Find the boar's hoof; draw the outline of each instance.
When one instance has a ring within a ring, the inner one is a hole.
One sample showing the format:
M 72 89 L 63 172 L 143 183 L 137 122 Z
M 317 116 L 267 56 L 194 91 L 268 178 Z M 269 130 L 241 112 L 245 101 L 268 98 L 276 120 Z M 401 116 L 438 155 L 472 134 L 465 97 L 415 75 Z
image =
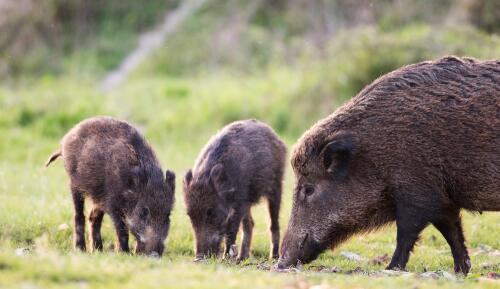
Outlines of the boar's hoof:
M 229 250 L 229 254 L 228 254 L 230 259 L 235 259 L 238 254 L 237 246 L 234 244 L 232 245 L 231 246 Z
M 458 274 L 461 273 L 466 276 L 469 272 L 471 267 L 471 263 L 469 258 L 467 258 L 463 260 L 458 264 L 455 264 L 454 272 Z
M 198 262 L 202 262 L 206 260 L 206 257 L 202 255 L 200 255 L 196 256 L 193 260 L 193 262 L 200 263 Z
M 391 265 L 391 264 L 387 266 L 386 269 L 386 270 L 399 271 L 406 271 L 405 267 L 403 267 L 396 265 Z
M 278 263 L 273 266 L 273 270 L 279 271 L 284 270 L 289 268 L 290 267 L 285 264 L 279 261 L 278 262 Z

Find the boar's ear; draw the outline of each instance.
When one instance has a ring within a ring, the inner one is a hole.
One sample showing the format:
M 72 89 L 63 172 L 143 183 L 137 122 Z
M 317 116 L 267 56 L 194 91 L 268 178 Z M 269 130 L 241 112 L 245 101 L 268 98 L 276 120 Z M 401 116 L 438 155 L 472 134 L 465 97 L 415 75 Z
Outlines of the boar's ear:
M 210 172 L 210 180 L 215 189 L 220 196 L 224 199 L 229 200 L 232 195 L 232 191 L 233 193 L 235 189 L 228 186 L 227 177 L 225 173 L 224 172 L 224 167 L 221 163 L 217 164 L 213 167 L 212 168 Z
M 189 169 L 186 173 L 184 177 L 183 183 L 184 187 L 185 190 L 190 185 L 193 178 L 193 174 L 191 169 Z
M 176 179 L 175 173 L 169 170 L 167 170 L 165 174 L 165 180 L 166 182 L 175 193 L 175 177 Z
M 328 173 L 333 174 L 336 180 L 339 181 L 343 179 L 347 174 L 348 168 L 352 158 L 354 152 L 355 146 L 355 141 L 353 136 L 348 134 L 341 134 L 343 135 L 338 135 L 335 139 L 324 146 L 320 154 L 320 158 L 322 159 L 324 168 Z

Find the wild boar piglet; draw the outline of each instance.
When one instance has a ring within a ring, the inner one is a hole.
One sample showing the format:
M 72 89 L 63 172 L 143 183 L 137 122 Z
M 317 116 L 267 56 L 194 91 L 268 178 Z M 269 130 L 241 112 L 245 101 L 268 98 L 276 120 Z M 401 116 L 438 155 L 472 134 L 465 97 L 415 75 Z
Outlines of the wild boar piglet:
M 75 248 L 86 251 L 84 203 L 86 197 L 91 200 L 93 205 L 89 216 L 91 244 L 94 250 L 102 250 L 101 225 L 105 213 L 109 214 L 114 224 L 117 235 L 116 250 L 129 252 L 129 229 L 136 239 L 136 252 L 160 257 L 164 250 L 164 241 L 170 228 L 170 214 L 174 202 L 175 174 L 167 170 L 165 176 L 151 147 L 140 133 L 129 123 L 109 117 L 95 117 L 83 121 L 70 130 L 62 139 L 60 149 L 49 158 L 46 167 L 61 155 L 64 160 L 64 166 L 70 178 L 70 189 L 72 194 L 75 213 L 74 218 L 74 236 Z
M 211 139 L 201 152 L 193 169 L 188 171 L 184 179 L 184 194 L 187 211 L 194 229 L 196 259 L 200 259 L 210 255 L 219 255 L 221 241 L 225 237 L 225 246 L 224 255 L 235 256 L 239 262 L 248 257 L 250 252 L 250 246 L 254 224 L 250 210 L 252 205 L 256 204 L 262 197 L 267 200 L 270 217 L 271 245 L 271 257 L 277 258 L 279 253 L 279 216 L 286 149 L 283 143 L 272 129 L 264 123 L 254 120 L 245 120 L 229 124 Z M 241 248 L 238 257 L 233 249 L 240 223 L 243 231 Z

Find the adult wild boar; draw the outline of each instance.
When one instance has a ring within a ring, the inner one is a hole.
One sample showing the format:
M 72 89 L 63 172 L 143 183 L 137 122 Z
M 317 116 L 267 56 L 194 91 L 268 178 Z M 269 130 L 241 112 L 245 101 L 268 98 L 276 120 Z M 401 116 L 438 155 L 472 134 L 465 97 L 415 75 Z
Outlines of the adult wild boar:
M 454 258 L 455 271 L 467 274 L 470 269 L 470 261 L 464 241 L 460 215 L 460 209 L 476 212 L 500 210 L 500 61 L 488 61 L 482 62 L 467 58 L 447 57 L 433 62 L 424 62 L 404 67 L 379 78 L 330 116 L 318 122 L 301 137 L 294 149 L 292 163 L 296 179 L 291 218 L 283 243 L 278 268 L 312 261 L 327 248 L 333 248 L 356 233 L 368 232 L 395 220 L 397 228 L 397 245 L 388 269 L 404 269 L 412 249 L 422 230 L 429 224 L 433 224 L 447 240 Z
M 93 206 L 89 217 L 91 242 L 94 250 L 102 250 L 101 227 L 104 213 L 109 214 L 114 224 L 117 234 L 116 250 L 129 252 L 129 229 L 136 239 L 136 253 L 161 256 L 164 249 L 163 243 L 168 233 L 170 222 L 170 214 L 174 200 L 175 182 L 175 174 L 167 170 L 165 178 L 153 150 L 140 133 L 129 123 L 109 117 L 95 117 L 83 121 L 68 132 L 62 140 L 60 149 L 51 156 L 46 166 L 59 157 L 63 156 L 65 168 L 70 178 L 70 186 L 75 211 L 74 220 L 74 234 L 75 248 L 86 251 L 85 232 L 84 200 L 86 196 L 91 199 Z
M 241 223 L 243 234 L 241 248 L 236 261 L 241 261 L 249 256 L 253 228 L 254 224 L 250 209 L 255 204 L 263 197 L 267 199 L 270 216 L 270 228 L 272 239 L 271 257 L 277 258 L 279 253 L 279 213 L 281 200 L 282 184 L 286 154 L 286 147 L 271 128 L 264 123 L 254 120 L 246 120 L 232 123 L 228 125 L 211 139 L 201 152 L 192 171 L 187 171 L 184 182 L 184 191 L 186 207 L 194 230 L 196 259 L 218 254 L 221 241 L 225 236 L 225 256 L 237 255 L 232 250 Z

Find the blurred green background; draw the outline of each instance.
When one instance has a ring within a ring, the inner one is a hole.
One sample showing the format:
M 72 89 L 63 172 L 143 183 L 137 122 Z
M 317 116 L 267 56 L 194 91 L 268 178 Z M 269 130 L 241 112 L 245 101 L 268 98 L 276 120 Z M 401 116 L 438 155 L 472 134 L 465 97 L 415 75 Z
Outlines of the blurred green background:
M 80 119 L 97 114 L 109 114 L 128 119 L 141 126 L 154 143 L 160 145 L 176 141 L 200 144 L 215 129 L 237 119 L 255 117 L 269 123 L 285 138 L 296 139 L 306 128 L 350 98 L 377 77 L 403 65 L 452 54 L 483 59 L 498 58 L 500 54 L 500 2 L 495 0 L 427 1 L 392 0 L 370 1 L 309 1 L 305 0 L 241 1 L 208 0 L 198 9 L 185 18 L 159 47 L 149 52 L 122 82 L 105 92 L 99 88 L 107 74 L 118 68 L 120 64 L 137 46 L 141 36 L 154 29 L 184 1 L 149 0 L 145 1 L 111 0 L 88 1 L 80 0 L 1 0 L 0 5 L 0 98 L 1 104 L 0 129 L 5 137 L 0 154 L 3 159 L 25 159 L 31 155 L 21 151 L 8 151 L 12 141 L 23 145 L 28 141 L 35 141 L 44 154 L 34 153 L 35 160 L 43 159 L 48 151 L 40 145 L 59 138 Z
M 95 285 L 111 285 L 90 273 L 80 276 L 79 272 L 94 263 L 96 275 L 103 270 L 112 275 L 118 273 L 108 268 L 108 263 L 119 267 L 124 261 L 138 264 L 154 278 L 162 267 L 153 261 L 110 255 L 93 258 L 71 252 L 71 205 L 66 176 L 60 161 L 44 171 L 43 164 L 67 130 L 81 120 L 94 115 L 110 115 L 127 120 L 137 125 L 155 149 L 164 168 L 175 169 L 178 181 L 177 200 L 172 229 L 168 239 L 166 262 L 185 278 L 185 271 L 201 269 L 197 274 L 201 283 L 181 283 L 180 287 L 204 285 L 216 269 L 184 263 L 176 267 L 167 262 L 186 261 L 192 257 L 192 239 L 189 222 L 184 212 L 181 181 L 185 171 L 192 165 L 199 150 L 213 133 L 231 121 L 247 118 L 257 118 L 270 124 L 290 147 L 303 132 L 319 119 L 329 114 L 379 76 L 404 65 L 452 54 L 487 59 L 500 59 L 500 0 L 421 1 L 411 0 L 350 1 L 346 0 L 263 0 L 247 1 L 195 0 L 187 1 L 165 0 L 0 0 L 0 252 L 0 285 L 11 286 L 24 280 L 37 284 L 73 286 L 80 279 Z M 433 229 L 427 229 L 419 249 L 409 263 L 409 271 L 452 270 L 452 258 L 444 239 Z M 500 247 L 499 217 L 496 213 L 476 216 L 466 214 L 466 233 L 471 248 L 490 248 L 484 252 L 496 252 Z M 392 252 L 395 241 L 394 227 L 369 236 L 356 238 L 344 247 L 371 258 Z M 268 254 L 267 212 L 261 207 L 254 209 L 257 224 L 253 247 L 254 262 L 262 262 Z M 436 284 L 413 279 L 405 281 L 384 280 L 373 283 L 358 276 L 353 284 L 349 278 L 332 279 L 347 287 L 360 285 L 386 288 L 390 285 L 432 287 Z M 338 266 L 346 269 L 381 270 L 384 264 L 345 262 L 336 250 L 324 255 L 315 264 Z M 473 255 L 473 273 L 482 276 L 491 271 L 499 271 L 498 255 Z M 288 221 L 293 176 L 288 166 L 281 220 L 283 232 Z M 292 284 L 290 288 L 302 288 L 301 277 L 272 276 L 273 284 Z M 135 51 L 143 56 L 127 73 L 123 73 L 122 62 Z M 162 24 L 176 18 L 181 19 L 164 38 L 154 33 L 162 30 Z M 129 264 L 111 283 L 124 284 L 135 267 Z M 262 275 L 253 271 L 252 278 L 233 283 L 222 273 L 229 287 L 247 285 Z M 113 231 L 107 218 L 105 228 L 106 246 L 113 247 Z M 124 77 L 112 86 L 104 85 L 110 73 L 118 71 Z M 16 248 L 29 248 L 31 258 L 18 259 L 14 253 Z M 37 263 L 47 263 L 59 268 L 52 272 L 44 272 Z M 305 275 L 306 288 L 324 279 Z M 70 279 L 59 276 L 68 273 L 62 264 L 68 264 Z M 48 257 L 36 249 L 53 253 Z M 265 288 L 265 282 L 254 286 Z M 453 287 L 455 283 L 440 285 Z

